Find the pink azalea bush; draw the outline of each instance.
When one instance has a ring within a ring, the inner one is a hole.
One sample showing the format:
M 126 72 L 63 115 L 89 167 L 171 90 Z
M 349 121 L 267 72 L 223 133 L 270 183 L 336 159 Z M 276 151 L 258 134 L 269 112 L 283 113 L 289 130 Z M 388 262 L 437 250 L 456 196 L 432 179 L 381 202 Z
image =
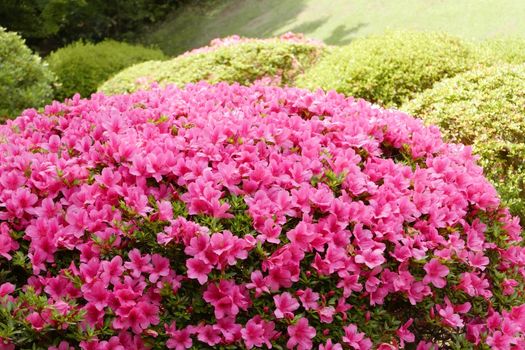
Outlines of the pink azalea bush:
M 182 90 L 172 87 L 109 97 L 97 93 L 90 99 L 75 98 L 47 106 L 42 114 L 30 109 L 0 129 L 0 350 L 37 347 L 52 349 L 251 349 L 255 348 L 340 350 L 344 349 L 457 348 L 525 349 L 525 300 L 522 287 L 525 275 L 525 252 L 517 220 L 501 207 L 496 192 L 484 177 L 469 147 L 443 143 L 439 131 L 399 111 L 379 109 L 365 102 L 337 94 L 257 85 L 248 87 L 199 83 Z
M 303 33 L 299 33 L 288 32 L 274 38 L 261 39 L 245 37 L 237 35 L 233 35 L 221 38 L 216 38 L 210 41 L 209 45 L 184 52 L 181 56 L 186 56 L 195 54 L 213 52 L 219 48 L 238 45 L 243 43 L 256 42 L 268 42 L 277 41 L 301 44 L 309 44 L 321 46 L 325 46 L 322 41 L 305 37 Z

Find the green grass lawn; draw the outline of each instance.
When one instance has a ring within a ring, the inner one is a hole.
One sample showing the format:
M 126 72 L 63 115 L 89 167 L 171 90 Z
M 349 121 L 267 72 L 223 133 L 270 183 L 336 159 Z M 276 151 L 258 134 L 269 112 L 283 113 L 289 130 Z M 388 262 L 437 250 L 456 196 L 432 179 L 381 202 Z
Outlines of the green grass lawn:
M 169 55 L 176 55 L 189 49 L 206 45 L 211 39 L 236 34 L 252 37 L 265 37 L 274 36 L 289 31 L 302 32 L 313 38 L 320 39 L 330 44 L 340 45 L 348 43 L 355 37 L 382 32 L 386 29 L 404 29 L 445 31 L 469 39 L 481 39 L 508 35 L 521 36 L 525 34 L 525 14 L 525 2 L 521 0 L 215 0 L 206 9 L 190 6 L 178 10 L 169 16 L 168 20 L 151 29 L 140 38 L 141 42 L 158 46 Z

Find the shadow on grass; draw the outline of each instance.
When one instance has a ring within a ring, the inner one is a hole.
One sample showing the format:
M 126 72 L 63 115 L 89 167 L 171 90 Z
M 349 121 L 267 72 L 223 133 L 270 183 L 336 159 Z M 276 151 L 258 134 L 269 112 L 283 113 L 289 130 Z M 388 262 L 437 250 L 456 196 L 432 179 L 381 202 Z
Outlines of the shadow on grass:
M 306 35 L 310 34 L 316 30 L 324 24 L 331 18 L 327 16 L 320 19 L 312 21 L 305 22 L 300 24 L 297 26 L 293 27 L 290 31 L 296 33 L 302 33 Z
M 355 37 L 353 36 L 363 28 L 368 25 L 365 23 L 360 23 L 348 29 L 345 25 L 340 25 L 335 28 L 330 35 L 325 41 L 326 44 L 333 45 L 344 45 L 349 44 Z

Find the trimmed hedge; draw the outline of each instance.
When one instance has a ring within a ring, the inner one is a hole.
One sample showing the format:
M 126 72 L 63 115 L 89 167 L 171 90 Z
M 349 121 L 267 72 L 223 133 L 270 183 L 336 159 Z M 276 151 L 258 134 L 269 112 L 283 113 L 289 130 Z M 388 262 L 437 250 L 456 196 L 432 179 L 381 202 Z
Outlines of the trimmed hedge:
M 42 106 L 50 100 L 52 96 L 52 84 L 54 79 L 53 75 L 46 65 L 47 64 L 43 64 L 39 56 L 32 53 L 30 49 L 26 46 L 24 40 L 16 33 L 7 31 L 0 26 L 0 120 L 17 115 L 25 108 Z
M 393 31 L 383 34 L 357 39 L 347 46 L 335 49 L 296 81 L 298 86 L 313 89 L 320 87 L 326 90 L 334 89 L 346 95 L 362 98 L 382 105 L 391 106 L 399 105 L 414 94 L 429 88 L 437 81 L 472 68 L 476 61 L 476 53 L 469 44 L 457 38 L 440 33 Z
M 59 81 L 59 85 L 54 96 L 58 99 L 63 99 L 69 97 L 78 92 L 83 96 L 87 96 L 96 91 L 98 86 L 114 74 L 131 65 L 141 62 L 151 60 L 163 60 L 166 56 L 159 50 L 110 40 L 95 44 L 82 42 L 77 42 L 53 52 L 47 59 L 51 69 L 57 74 Z
M 285 85 L 293 82 L 296 76 L 312 65 L 324 50 L 323 46 L 314 43 L 290 41 L 279 39 L 271 40 L 254 40 L 215 48 L 209 51 L 185 54 L 165 62 L 153 61 L 136 65 L 124 70 L 103 84 L 98 90 L 106 93 L 113 94 L 131 92 L 139 89 L 148 88 L 152 82 L 157 82 L 161 85 L 172 84 L 182 86 L 186 84 L 203 80 L 213 83 L 222 81 L 235 82 L 246 85 L 265 77 L 277 78 L 280 84 Z
M 500 65 L 470 71 L 440 82 L 433 88 L 422 93 L 413 100 L 402 106 L 403 110 L 422 118 L 429 124 L 434 124 L 440 127 L 445 139 L 449 141 L 473 145 L 475 152 L 482 156 L 481 161 L 487 175 L 494 183 L 503 199 L 513 212 L 525 219 L 525 165 L 523 161 L 525 154 L 525 65 Z
M 489 64 L 493 62 L 497 62 L 513 64 L 520 64 L 525 63 L 525 40 L 521 38 L 501 38 L 499 39 L 493 39 L 484 41 L 479 45 L 480 55 L 480 60 L 485 61 Z

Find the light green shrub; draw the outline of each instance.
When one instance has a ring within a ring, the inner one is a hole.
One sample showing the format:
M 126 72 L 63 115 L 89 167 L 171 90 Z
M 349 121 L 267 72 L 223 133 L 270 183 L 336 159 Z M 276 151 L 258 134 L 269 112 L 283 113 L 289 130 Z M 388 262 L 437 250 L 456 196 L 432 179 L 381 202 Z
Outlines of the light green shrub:
M 0 27 L 0 120 L 17 116 L 23 109 L 33 107 L 40 107 L 51 99 L 52 95 L 52 84 L 54 79 L 53 75 L 45 64 L 43 64 L 39 56 L 35 55 L 31 51 L 25 44 L 23 39 L 17 34 L 13 32 L 7 32 L 4 28 Z
M 142 46 L 108 40 L 97 44 L 77 42 L 51 53 L 47 59 L 50 67 L 58 77 L 59 85 L 54 96 L 58 99 L 62 99 L 69 97 L 78 92 L 85 97 L 96 91 L 98 86 L 114 74 L 125 68 L 137 63 L 150 60 L 160 60 L 165 59 L 165 55 L 158 49 L 147 48 Z
M 480 162 L 489 178 L 493 181 L 502 198 L 515 214 L 519 215 L 525 224 L 525 76 L 525 65 L 511 65 L 503 64 L 466 72 L 438 83 L 433 88 L 422 93 L 411 101 L 403 105 L 401 109 L 423 119 L 429 124 L 434 124 L 440 127 L 445 139 L 449 141 L 473 145 L 475 153 L 481 156 Z
M 514 64 L 520 64 L 525 63 L 525 39 L 521 38 L 500 38 L 498 39 L 491 39 L 481 42 L 478 47 L 480 54 L 480 61 L 485 62 L 490 65 L 491 63 L 496 62 Z
M 357 39 L 348 45 L 334 50 L 328 54 L 302 76 L 298 78 L 297 86 L 315 89 L 320 87 L 326 90 L 334 89 L 347 95 L 361 98 L 387 106 L 399 105 L 417 93 L 431 87 L 435 82 L 472 68 L 476 63 L 476 54 L 471 45 L 459 39 L 445 34 L 437 33 L 393 31 L 383 34 Z
M 112 94 L 129 92 L 148 87 L 153 82 L 157 82 L 161 85 L 172 84 L 181 86 L 186 84 L 203 80 L 213 83 L 221 81 L 231 82 L 237 82 L 245 85 L 264 77 L 278 77 L 283 85 L 291 84 L 296 76 L 312 65 L 324 50 L 324 46 L 307 43 L 289 42 L 276 39 L 245 42 L 234 45 L 219 47 L 211 51 L 184 55 L 175 58 L 164 62 L 155 61 L 138 64 L 124 70 L 106 82 L 100 87 L 99 91 Z

